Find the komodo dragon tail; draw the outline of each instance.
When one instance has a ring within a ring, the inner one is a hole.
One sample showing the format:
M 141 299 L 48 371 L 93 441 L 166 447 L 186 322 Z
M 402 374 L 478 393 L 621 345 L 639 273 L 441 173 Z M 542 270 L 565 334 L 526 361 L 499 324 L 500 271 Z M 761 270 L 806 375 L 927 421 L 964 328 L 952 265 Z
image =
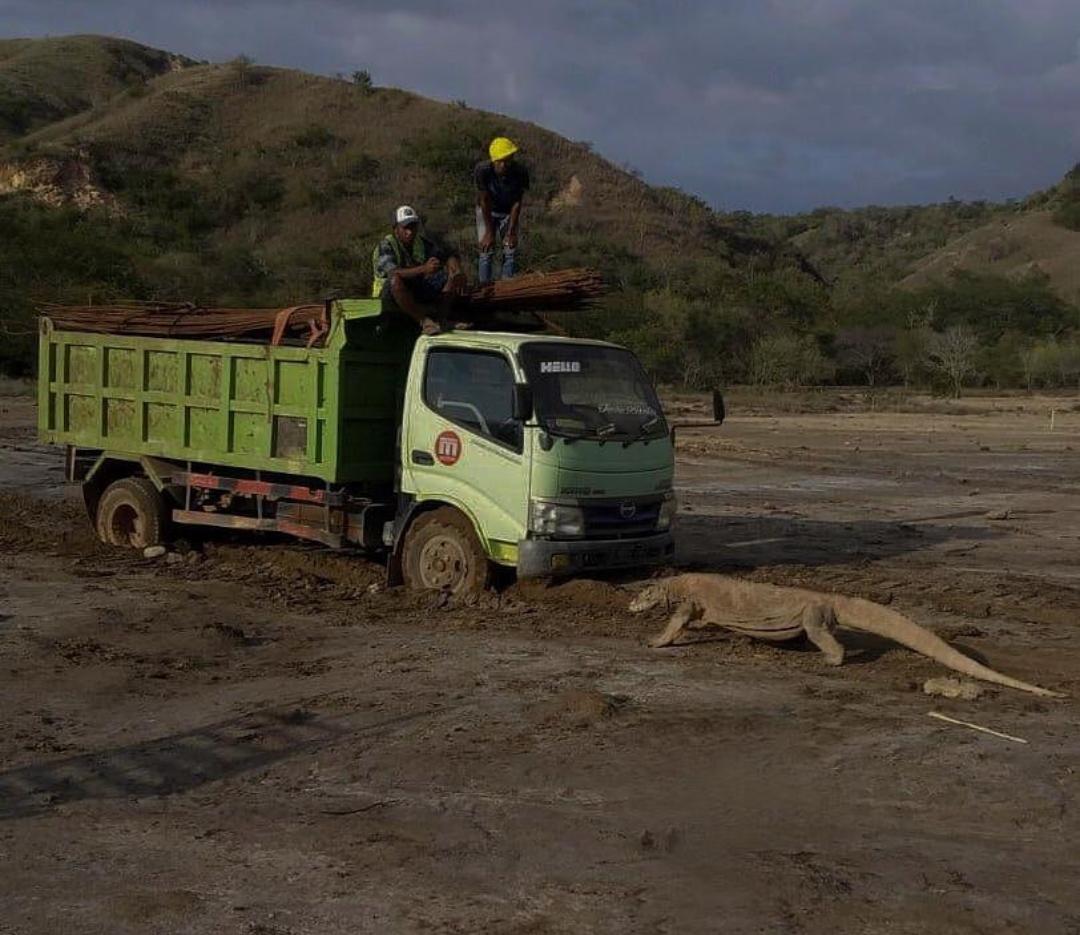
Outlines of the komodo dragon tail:
M 1065 694 L 1036 686 L 997 672 L 959 652 L 933 633 L 901 614 L 866 600 L 836 595 L 830 599 L 840 625 L 881 636 L 901 644 L 961 674 L 1042 696 L 1066 698 Z

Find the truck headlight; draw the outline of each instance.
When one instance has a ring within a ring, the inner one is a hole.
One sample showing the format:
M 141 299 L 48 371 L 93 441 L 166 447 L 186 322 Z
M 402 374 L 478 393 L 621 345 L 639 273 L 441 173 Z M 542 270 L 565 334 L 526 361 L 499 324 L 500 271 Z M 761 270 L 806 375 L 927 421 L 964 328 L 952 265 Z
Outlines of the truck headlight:
M 658 531 L 665 531 L 670 529 L 673 524 L 677 510 L 677 500 L 674 492 L 669 491 L 665 495 L 660 507 L 658 514 L 656 527 Z
M 584 521 L 583 512 L 580 507 L 556 503 L 544 500 L 533 500 L 531 506 L 530 529 L 535 535 L 562 538 L 584 537 Z

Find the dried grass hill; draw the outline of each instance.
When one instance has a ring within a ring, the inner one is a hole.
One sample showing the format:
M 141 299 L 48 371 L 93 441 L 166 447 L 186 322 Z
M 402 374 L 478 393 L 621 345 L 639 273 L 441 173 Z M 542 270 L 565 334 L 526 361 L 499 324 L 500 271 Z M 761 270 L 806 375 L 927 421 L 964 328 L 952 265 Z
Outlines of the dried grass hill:
M 657 188 L 578 143 L 526 122 L 373 84 L 365 72 L 336 79 L 238 61 L 211 65 L 116 38 L 77 36 L 0 41 L 0 318 L 6 335 L 0 346 L 0 370 L 32 368 L 31 310 L 35 301 L 93 301 L 122 297 L 182 299 L 231 304 L 276 304 L 316 298 L 331 292 L 365 294 L 370 286 L 370 251 L 395 203 L 417 203 L 431 227 L 472 258 L 472 169 L 493 134 L 508 134 L 521 144 L 534 175 L 526 229 L 527 264 L 537 270 L 585 264 L 601 268 L 616 289 L 605 308 L 575 326 L 634 344 L 660 379 L 693 384 L 749 379 L 803 382 L 847 376 L 839 342 L 844 330 L 874 324 L 896 326 L 948 260 L 934 261 L 933 253 L 1010 217 L 1015 236 L 1028 228 L 1026 207 L 954 204 L 904 209 L 824 210 L 790 219 L 713 211 L 699 199 L 670 188 Z M 1011 240 L 1015 264 L 989 269 L 1021 273 L 1045 265 Z M 1074 233 L 1068 233 L 1045 272 L 1065 278 Z M 761 359 L 781 360 L 783 373 L 761 371 Z M 1044 282 L 1050 304 L 1072 301 Z M 1051 192 L 1042 208 L 1053 211 L 1060 196 Z M 979 252 L 964 252 L 967 269 Z

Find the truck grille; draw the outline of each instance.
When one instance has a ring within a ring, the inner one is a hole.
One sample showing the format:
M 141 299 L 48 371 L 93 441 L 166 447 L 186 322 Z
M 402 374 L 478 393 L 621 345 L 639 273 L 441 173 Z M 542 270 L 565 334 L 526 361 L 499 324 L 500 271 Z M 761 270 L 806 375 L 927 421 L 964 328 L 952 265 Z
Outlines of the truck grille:
M 614 539 L 636 536 L 655 532 L 662 499 L 658 497 L 628 498 L 619 500 L 585 501 L 582 505 L 586 538 L 605 539 Z

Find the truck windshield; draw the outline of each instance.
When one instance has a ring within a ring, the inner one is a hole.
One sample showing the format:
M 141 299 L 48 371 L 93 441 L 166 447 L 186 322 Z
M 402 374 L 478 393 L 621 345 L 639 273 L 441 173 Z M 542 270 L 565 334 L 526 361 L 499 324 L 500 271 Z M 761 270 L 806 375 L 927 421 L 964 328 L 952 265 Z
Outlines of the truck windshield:
M 540 342 L 523 345 L 521 352 L 522 362 L 533 391 L 536 418 L 549 434 L 577 438 L 609 438 L 630 439 L 662 437 L 667 431 L 660 404 L 652 385 L 636 357 L 624 349 L 591 345 Z

